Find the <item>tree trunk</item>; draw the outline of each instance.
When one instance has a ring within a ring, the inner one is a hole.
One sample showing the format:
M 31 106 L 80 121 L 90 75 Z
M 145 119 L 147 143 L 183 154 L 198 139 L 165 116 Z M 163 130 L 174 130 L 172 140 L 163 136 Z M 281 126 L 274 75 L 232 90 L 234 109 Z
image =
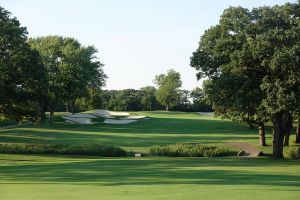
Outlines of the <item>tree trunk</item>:
M 46 105 L 43 105 L 41 109 L 40 116 L 41 114 L 41 123 L 45 122 L 46 118 L 46 113 L 45 115 L 46 111 Z
M 283 113 L 277 113 L 274 118 L 273 121 L 273 157 L 278 158 L 283 158 L 283 141 L 284 137 L 283 124 Z
M 295 143 L 298 143 L 299 145 L 300 141 L 300 119 L 298 119 L 298 124 L 296 130 L 296 138 Z
M 67 103 L 65 106 L 66 106 L 66 112 L 69 112 L 69 108 Z
M 49 123 L 52 124 L 53 123 L 54 109 L 52 109 L 50 110 Z
M 259 125 L 258 129 L 259 133 L 259 142 L 260 146 L 267 146 L 266 142 L 265 133 L 265 128 L 264 123 L 260 123 L 257 125 Z
M 166 111 L 169 111 L 169 107 L 167 105 L 166 107 Z
M 72 100 L 71 103 L 71 113 L 74 114 L 75 112 L 75 100 Z
M 288 113 L 286 120 L 285 119 L 284 130 L 284 146 L 289 146 L 289 139 L 291 132 L 291 131 L 293 124 L 293 119 L 291 115 L 289 114 Z

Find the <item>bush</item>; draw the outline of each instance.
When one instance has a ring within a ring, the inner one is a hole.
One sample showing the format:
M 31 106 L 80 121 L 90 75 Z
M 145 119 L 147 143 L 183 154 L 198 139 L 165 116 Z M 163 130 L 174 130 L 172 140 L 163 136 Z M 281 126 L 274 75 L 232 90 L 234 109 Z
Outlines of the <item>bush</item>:
M 296 146 L 292 147 L 289 147 L 287 151 L 286 152 L 286 157 L 292 159 L 300 159 L 300 146 Z
M 111 146 L 107 145 L 98 144 L 78 145 L 55 144 L 0 144 L 0 153 L 5 153 L 28 154 L 53 154 L 76 155 L 99 156 L 108 157 L 112 157 L 125 156 L 128 154 L 124 150 L 118 147 Z
M 165 146 L 155 146 L 151 148 L 150 149 L 150 155 L 155 156 L 164 156 L 183 157 L 214 157 L 229 156 L 236 155 L 236 152 L 223 147 L 216 146 L 204 144 L 193 144 L 183 143 L 179 143 L 177 144 L 173 144 Z

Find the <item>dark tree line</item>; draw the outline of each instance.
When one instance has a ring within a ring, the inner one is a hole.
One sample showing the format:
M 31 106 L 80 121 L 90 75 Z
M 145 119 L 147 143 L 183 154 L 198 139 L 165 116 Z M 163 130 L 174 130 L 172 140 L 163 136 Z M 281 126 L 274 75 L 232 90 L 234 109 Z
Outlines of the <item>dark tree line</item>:
M 198 79 L 205 77 L 209 78 L 204 84 L 204 90 L 217 115 L 226 118 L 246 122 L 250 125 L 256 124 L 259 128 L 260 142 L 261 145 L 266 145 L 265 138 L 265 122 L 271 122 L 273 127 L 273 157 L 283 157 L 283 146 L 289 144 L 289 137 L 291 132 L 293 121 L 298 121 L 297 136 L 296 142 L 299 142 L 300 104 L 300 8 L 299 3 L 293 4 L 288 3 L 281 6 L 265 7 L 261 7 L 250 10 L 240 7 L 231 7 L 225 10 L 220 19 L 219 24 L 208 29 L 201 38 L 198 48 L 191 58 L 191 66 L 198 70 L 197 75 Z
M 137 90 L 133 89 L 115 90 L 106 90 L 100 91 L 92 96 L 83 98 L 77 102 L 76 106 L 76 110 L 79 111 L 89 110 L 102 108 L 102 109 L 118 111 L 145 111 L 162 110 L 166 107 L 160 103 L 157 99 L 157 89 L 151 86 L 147 86 Z M 202 89 L 198 88 L 191 91 L 185 90 L 178 90 L 178 99 L 172 103 L 175 105 L 169 109 L 171 110 L 176 111 L 190 112 L 194 112 L 201 111 L 211 112 L 212 110 L 211 106 L 207 104 Z M 65 111 L 63 105 L 60 106 L 60 111 Z

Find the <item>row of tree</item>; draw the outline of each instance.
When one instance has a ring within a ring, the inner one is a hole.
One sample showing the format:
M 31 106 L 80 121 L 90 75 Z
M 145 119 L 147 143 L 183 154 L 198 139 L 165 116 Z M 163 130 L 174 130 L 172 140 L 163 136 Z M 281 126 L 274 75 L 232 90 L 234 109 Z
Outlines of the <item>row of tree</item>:
M 172 110 L 189 112 L 194 111 L 212 111 L 211 106 L 207 104 L 204 95 L 202 88 L 196 88 L 192 91 L 184 90 L 180 89 L 180 84 L 173 84 L 177 82 L 181 82 L 179 73 L 173 70 L 169 70 L 166 74 L 161 74 L 156 77 L 154 83 L 158 79 L 161 81 L 157 89 L 152 86 L 148 86 L 141 88 L 138 90 L 133 89 L 115 90 L 107 90 L 99 91 L 88 96 L 78 100 L 76 106 L 77 111 L 90 110 L 94 109 L 101 108 L 109 110 L 124 111 L 142 111 L 161 110 L 165 108 L 167 110 L 171 109 Z M 176 80 L 173 80 L 175 73 L 177 76 Z M 168 81 L 163 81 L 162 78 L 168 79 Z M 169 85 L 174 85 L 179 87 L 173 87 Z M 61 109 L 64 106 L 60 106 Z
M 92 46 L 83 47 L 76 39 L 59 36 L 51 36 L 27 39 L 27 32 L 25 27 L 21 27 L 19 21 L 11 16 L 9 12 L 0 7 L 0 105 L 0 115 L 10 119 L 21 121 L 26 118 L 32 121 L 44 120 L 46 110 L 50 111 L 50 123 L 56 107 L 61 103 L 69 104 L 73 112 L 74 105 L 77 99 L 87 96 L 93 91 L 99 91 L 105 83 L 106 76 L 103 71 L 103 65 L 94 54 L 98 51 Z
M 299 132 L 300 120 L 300 7 L 299 3 L 292 4 L 288 3 L 282 6 L 266 7 L 261 7 L 250 10 L 240 7 L 231 7 L 225 10 L 220 19 L 219 24 L 208 29 L 201 38 L 198 49 L 193 54 L 191 58 L 191 66 L 198 70 L 197 75 L 198 79 L 208 76 L 208 80 L 204 82 L 204 90 L 216 114 L 222 117 L 258 125 L 261 145 L 266 145 L 265 136 L 265 124 L 271 121 L 273 129 L 273 157 L 283 157 L 283 146 L 289 144 L 289 138 L 293 124 L 293 121 L 298 120 L 298 125 L 296 142 L 300 143 L 300 132 Z

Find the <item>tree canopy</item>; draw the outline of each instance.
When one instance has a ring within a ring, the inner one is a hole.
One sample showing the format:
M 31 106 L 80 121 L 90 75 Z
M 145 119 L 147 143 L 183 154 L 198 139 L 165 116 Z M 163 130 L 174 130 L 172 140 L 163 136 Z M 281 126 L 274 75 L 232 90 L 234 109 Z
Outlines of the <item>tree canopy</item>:
M 300 71 L 299 65 L 300 59 L 300 36 L 299 38 L 300 21 L 299 4 L 288 4 L 280 6 L 254 8 L 252 11 L 241 7 L 231 7 L 225 10 L 220 19 L 219 24 L 208 29 L 201 38 L 198 49 L 191 58 L 191 66 L 198 69 L 197 78 L 209 77 L 209 81 L 205 84 L 206 92 L 213 105 L 214 110 L 219 115 L 228 118 L 233 118 L 250 122 L 261 123 L 267 120 L 272 120 L 274 130 L 273 143 L 273 155 L 276 157 L 283 157 L 283 138 L 290 128 L 288 124 L 294 114 L 298 116 L 298 112 L 300 97 L 299 93 L 300 87 L 299 79 Z
M 180 98 L 179 91 L 180 86 L 181 88 L 182 82 L 179 73 L 172 69 L 168 70 L 167 74 L 161 74 L 156 76 L 154 82 L 158 87 L 157 91 L 156 92 L 156 97 L 159 103 L 160 103 L 164 106 L 165 106 L 167 111 L 172 107 L 176 105 L 179 101 L 179 96 Z
M 44 68 L 40 61 L 38 53 L 30 48 L 26 41 L 27 39 L 27 32 L 25 27 L 21 27 L 19 21 L 15 18 L 11 17 L 10 13 L 1 7 L 0 8 L 0 86 L 0 115 L 12 119 L 19 121 L 21 121 L 26 118 L 35 121 L 39 120 L 40 100 L 45 83 L 46 74 L 44 72 Z
M 105 83 L 106 76 L 103 70 L 103 65 L 94 54 L 98 51 L 92 46 L 83 47 L 76 39 L 59 36 L 45 36 L 47 37 L 30 38 L 29 43 L 33 49 L 37 50 L 41 56 L 42 62 L 46 69 L 48 77 L 48 107 L 51 113 L 53 113 L 58 103 L 63 102 L 68 105 L 71 105 L 71 111 L 74 112 L 74 106 L 77 99 L 89 94 L 89 89 L 99 90 Z

